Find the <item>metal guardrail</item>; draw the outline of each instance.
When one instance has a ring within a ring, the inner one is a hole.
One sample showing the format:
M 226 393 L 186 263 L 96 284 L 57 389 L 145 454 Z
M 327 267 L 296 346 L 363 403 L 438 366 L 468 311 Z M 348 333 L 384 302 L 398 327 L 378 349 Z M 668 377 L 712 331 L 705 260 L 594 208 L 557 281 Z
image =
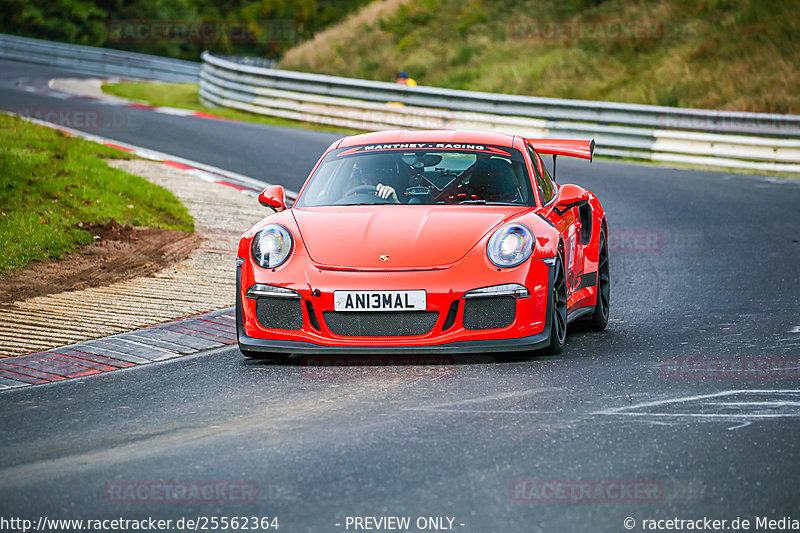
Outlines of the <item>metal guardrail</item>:
M 200 78 L 200 96 L 206 103 L 268 115 L 367 130 L 403 128 L 467 128 L 502 131 L 532 137 L 564 137 L 595 138 L 599 155 L 771 171 L 800 172 L 800 115 L 733 112 L 496 94 L 369 81 L 270 69 L 217 57 L 205 51 Z
M 57 66 L 89 73 L 132 78 L 139 78 L 175 82 L 197 82 L 200 71 L 200 63 L 131 52 L 71 44 L 0 34 L 0 58 Z
M 0 58 L 52 65 L 96 74 L 179 82 L 200 82 L 200 96 L 207 103 L 267 115 L 366 130 L 409 128 L 479 129 L 503 131 L 536 138 L 553 137 L 596 138 L 598 155 L 772 171 L 800 172 L 800 115 L 733 112 L 496 94 L 418 86 L 410 87 L 397 84 L 278 70 L 266 67 L 264 62 L 239 58 L 227 59 L 204 52 L 202 64 L 143 54 L 0 34 Z

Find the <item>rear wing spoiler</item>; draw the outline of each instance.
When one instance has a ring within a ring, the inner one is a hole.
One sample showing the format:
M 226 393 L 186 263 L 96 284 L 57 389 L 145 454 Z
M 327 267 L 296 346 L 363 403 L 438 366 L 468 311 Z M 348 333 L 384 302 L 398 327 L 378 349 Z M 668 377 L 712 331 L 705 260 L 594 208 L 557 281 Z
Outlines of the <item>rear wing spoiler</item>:
M 595 145 L 595 140 L 551 139 L 526 139 L 540 155 L 545 154 L 550 154 L 553 158 L 553 178 L 555 181 L 556 173 L 556 159 L 558 155 L 588 159 L 592 162 Z
M 549 139 L 528 139 L 538 154 L 549 154 L 554 156 L 561 155 L 582 158 L 592 160 L 595 146 L 595 140 Z

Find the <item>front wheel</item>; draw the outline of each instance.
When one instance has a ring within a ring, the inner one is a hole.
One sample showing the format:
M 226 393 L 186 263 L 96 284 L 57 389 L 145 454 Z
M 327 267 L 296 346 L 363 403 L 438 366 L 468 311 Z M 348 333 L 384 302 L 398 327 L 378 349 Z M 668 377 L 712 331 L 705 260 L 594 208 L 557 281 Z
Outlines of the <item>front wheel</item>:
M 562 256 L 558 255 L 556 259 L 552 290 L 552 298 L 551 303 L 552 307 L 550 339 L 550 343 L 544 350 L 545 354 L 559 355 L 563 350 L 565 343 L 567 328 L 567 297 L 565 272 L 563 266 Z

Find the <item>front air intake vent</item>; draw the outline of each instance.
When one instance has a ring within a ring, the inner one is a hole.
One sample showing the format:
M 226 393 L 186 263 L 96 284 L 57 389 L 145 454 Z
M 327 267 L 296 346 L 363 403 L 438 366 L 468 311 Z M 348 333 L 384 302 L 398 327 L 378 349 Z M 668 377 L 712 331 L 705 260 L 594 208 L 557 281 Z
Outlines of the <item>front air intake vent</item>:
M 463 322 L 466 329 L 473 330 L 496 329 L 507 327 L 514 322 L 516 310 L 516 302 L 514 296 L 503 296 L 501 297 L 471 298 L 464 300 L 464 315 Z
M 297 330 L 303 328 L 303 320 L 301 306 L 302 299 L 292 299 L 268 297 L 259 297 L 256 302 L 256 311 L 258 322 L 265 328 L 270 329 Z
M 414 336 L 427 334 L 432 330 L 439 316 L 436 311 L 364 312 L 341 312 L 329 311 L 323 313 L 324 319 L 330 329 L 334 334 L 344 336 L 384 337 L 399 336 Z

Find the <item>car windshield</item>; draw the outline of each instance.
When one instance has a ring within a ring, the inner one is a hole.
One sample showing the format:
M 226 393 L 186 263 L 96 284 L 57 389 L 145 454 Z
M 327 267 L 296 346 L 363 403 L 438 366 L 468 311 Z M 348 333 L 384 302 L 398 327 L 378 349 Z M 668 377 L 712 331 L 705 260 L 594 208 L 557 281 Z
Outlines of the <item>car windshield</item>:
M 392 145 L 368 145 L 338 149 L 327 154 L 314 173 L 296 203 L 296 207 L 343 205 L 393 204 L 480 204 L 535 205 L 531 184 L 522 154 L 514 149 L 481 145 L 438 143 L 409 143 Z

